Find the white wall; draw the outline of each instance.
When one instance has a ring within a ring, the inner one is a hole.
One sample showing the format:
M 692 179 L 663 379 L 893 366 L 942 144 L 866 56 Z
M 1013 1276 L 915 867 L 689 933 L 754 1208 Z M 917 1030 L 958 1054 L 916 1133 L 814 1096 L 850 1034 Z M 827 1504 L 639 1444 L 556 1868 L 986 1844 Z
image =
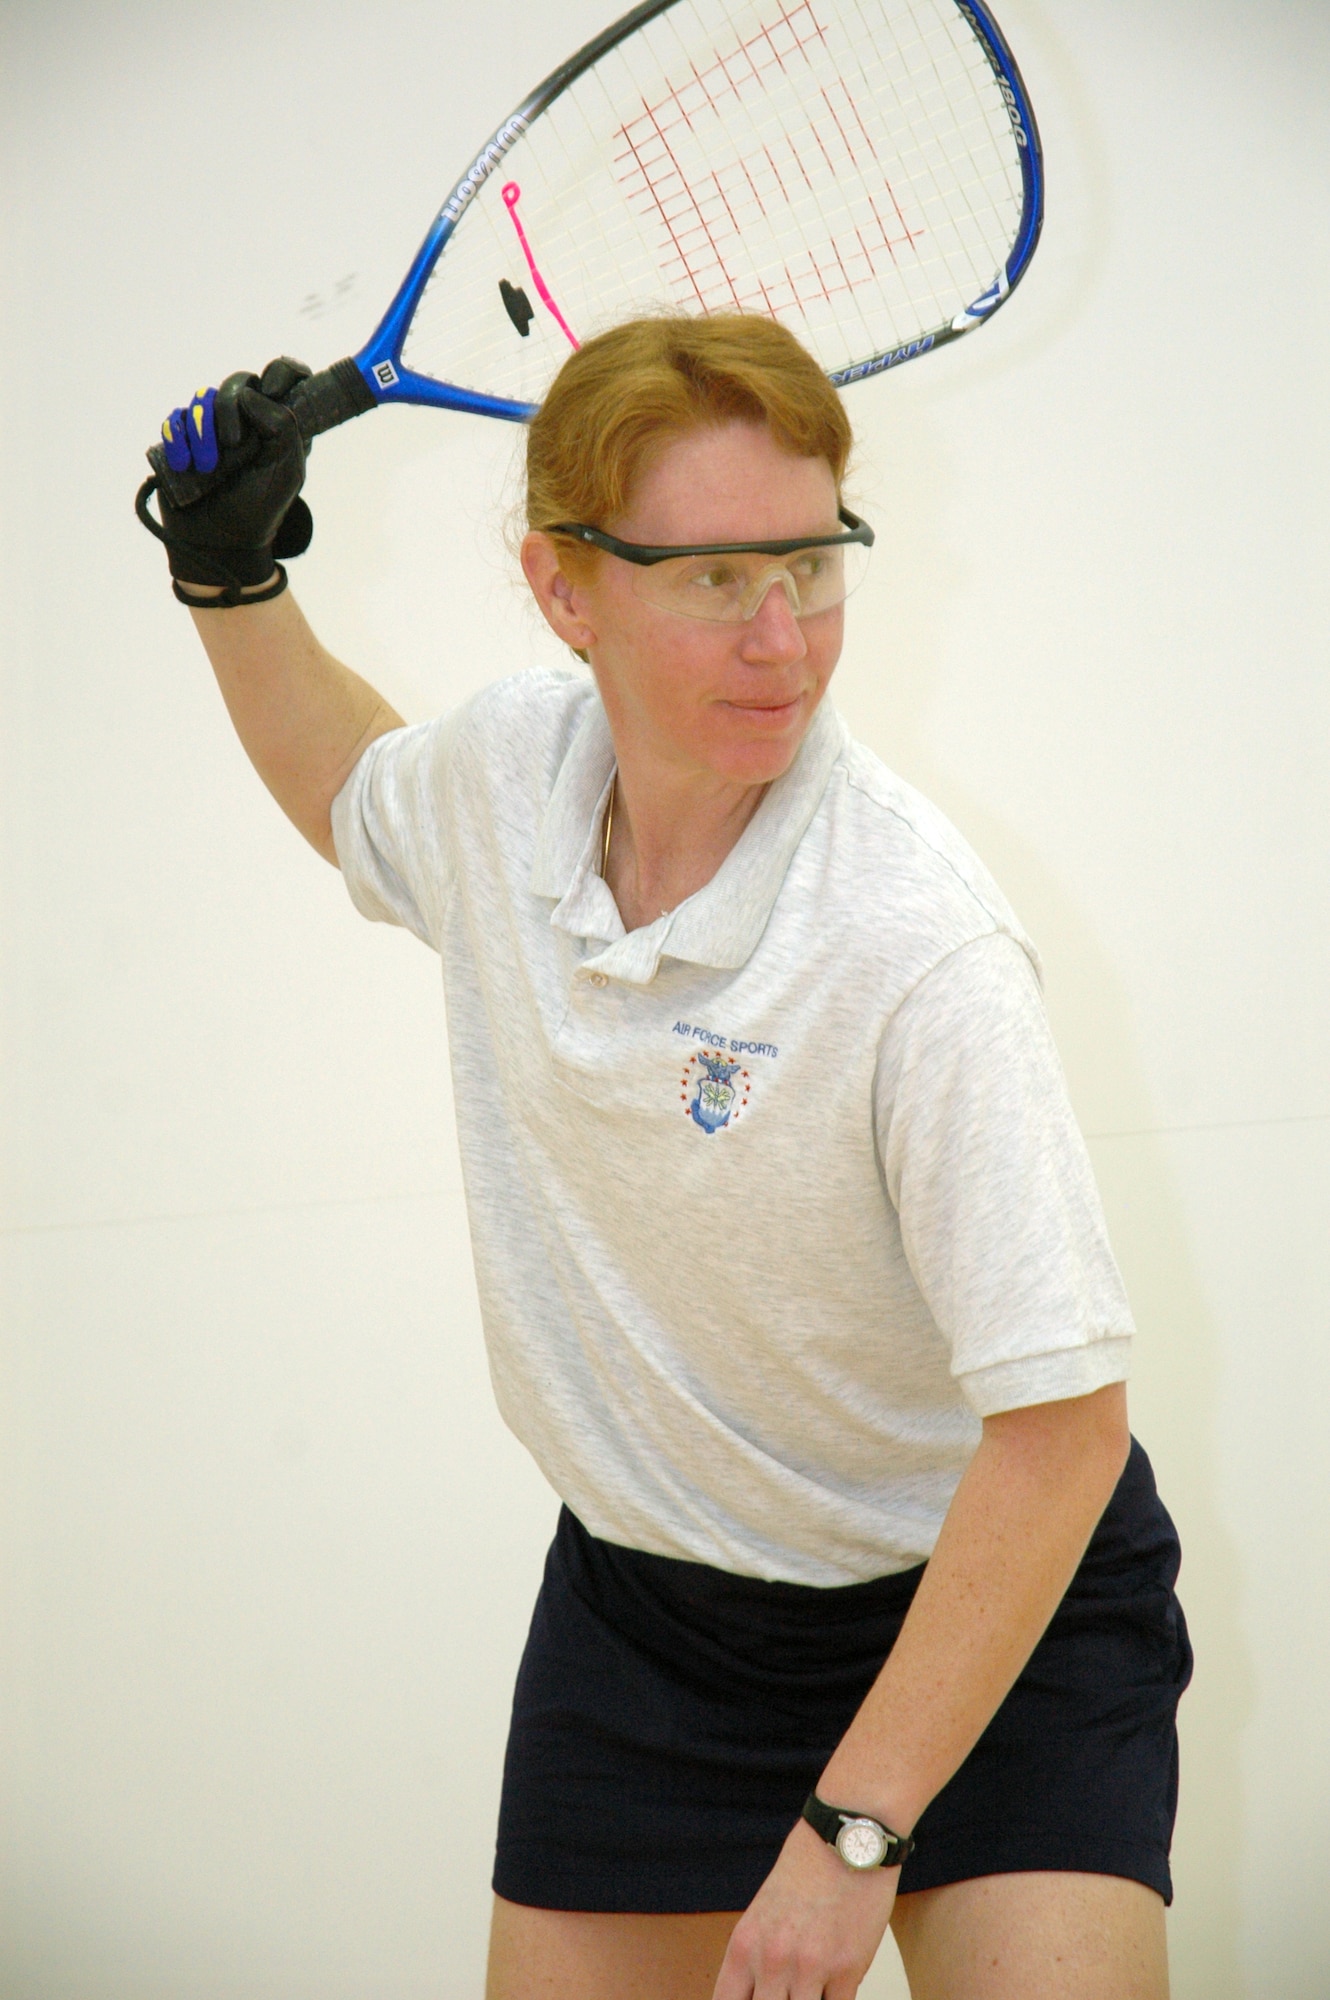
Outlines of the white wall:
M 507 1700 L 555 1502 L 490 1408 L 461 1209 L 435 964 L 412 940 L 362 925 L 251 777 L 129 497 L 160 413 L 197 383 L 287 349 L 322 365 L 361 342 L 468 147 L 605 12 L 604 0 L 447 5 L 8 0 L 3 34 L 4 664 L 6 1434 L 2 2000 L 463 2000 L 480 1993 L 490 1843 Z M 1182 2000 L 1319 2000 L 1330 1988 L 1325 1412 L 1330 1298 L 1325 618 L 1330 10 L 1318 0 L 1002 0 L 1046 135 L 1050 189 L 1047 237 L 1021 294 L 974 340 L 849 393 L 863 448 L 857 493 L 881 533 L 876 577 L 857 602 L 838 699 L 859 733 L 949 812 L 994 868 L 1044 950 L 1052 1012 L 1141 1324 L 1133 1413 L 1187 1547 L 1182 1586 L 1200 1661 L 1187 1702 L 1172 1950 Z M 505 574 L 498 524 L 515 434 L 474 420 L 391 412 L 319 443 L 309 488 L 319 528 L 297 586 L 323 636 L 417 717 L 550 650 Z M 886 1953 L 871 1990 L 900 1990 Z

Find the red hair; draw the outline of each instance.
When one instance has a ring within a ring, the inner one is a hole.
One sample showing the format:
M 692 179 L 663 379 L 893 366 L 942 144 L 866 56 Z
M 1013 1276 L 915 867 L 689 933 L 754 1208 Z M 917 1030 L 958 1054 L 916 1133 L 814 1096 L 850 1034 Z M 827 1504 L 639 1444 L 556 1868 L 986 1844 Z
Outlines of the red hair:
M 839 395 L 814 359 L 784 325 L 757 314 L 719 314 L 706 317 L 648 317 L 627 322 L 589 340 L 565 362 L 528 429 L 526 525 L 536 531 L 566 520 L 604 528 L 623 513 L 638 479 L 667 444 L 693 430 L 737 421 L 765 424 L 778 444 L 795 456 L 827 460 L 839 490 L 853 441 Z M 583 545 L 568 543 L 569 553 L 595 558 Z

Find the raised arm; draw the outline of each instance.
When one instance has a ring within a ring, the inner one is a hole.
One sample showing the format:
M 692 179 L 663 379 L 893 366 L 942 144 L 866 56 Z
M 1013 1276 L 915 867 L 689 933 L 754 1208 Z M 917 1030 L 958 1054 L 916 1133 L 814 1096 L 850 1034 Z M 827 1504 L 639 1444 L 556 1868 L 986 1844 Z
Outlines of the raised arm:
M 233 374 L 218 391 L 202 391 L 163 424 L 162 442 L 150 451 L 161 526 L 150 513 L 148 485 L 139 493 L 139 518 L 166 543 L 176 596 L 189 605 L 244 749 L 278 804 L 319 853 L 335 865 L 330 806 L 367 744 L 402 721 L 377 692 L 322 647 L 286 589 L 280 557 L 301 554 L 312 535 L 312 517 L 299 495 L 305 472 L 305 448 L 286 398 L 308 370 L 284 358 L 269 365 L 262 376 Z
M 336 865 L 330 821 L 330 806 L 367 744 L 402 721 L 380 694 L 322 647 L 290 593 L 254 605 L 192 613 L 236 731 L 254 767 L 289 819 L 324 858 Z

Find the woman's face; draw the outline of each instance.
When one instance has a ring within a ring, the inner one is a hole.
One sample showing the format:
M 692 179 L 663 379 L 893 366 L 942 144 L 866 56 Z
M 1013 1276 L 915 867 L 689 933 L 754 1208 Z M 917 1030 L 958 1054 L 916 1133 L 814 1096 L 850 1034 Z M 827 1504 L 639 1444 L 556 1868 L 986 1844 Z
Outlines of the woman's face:
M 634 593 L 635 566 L 604 554 L 586 583 L 561 579 L 557 595 L 585 636 L 569 640 L 588 652 L 621 760 L 636 752 L 649 763 L 666 763 L 680 775 L 705 773 L 741 783 L 767 783 L 789 768 L 833 671 L 843 642 L 843 605 L 797 620 L 779 583 L 768 590 L 754 616 L 745 623 L 724 623 L 680 615 L 645 602 Z M 639 481 L 626 512 L 614 522 L 596 523 L 622 539 L 648 545 L 748 542 L 835 533 L 839 530 L 837 488 L 828 462 L 784 452 L 764 425 L 737 422 L 690 433 L 668 445 Z

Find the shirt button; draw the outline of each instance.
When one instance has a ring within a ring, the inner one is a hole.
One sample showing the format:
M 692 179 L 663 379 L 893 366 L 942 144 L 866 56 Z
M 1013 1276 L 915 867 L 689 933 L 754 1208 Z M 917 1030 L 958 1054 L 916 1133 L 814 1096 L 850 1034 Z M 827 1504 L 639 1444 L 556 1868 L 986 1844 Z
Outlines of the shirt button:
M 594 987 L 600 989 L 606 987 L 608 983 L 608 977 L 600 972 L 594 972 L 589 975 L 589 983 Z

